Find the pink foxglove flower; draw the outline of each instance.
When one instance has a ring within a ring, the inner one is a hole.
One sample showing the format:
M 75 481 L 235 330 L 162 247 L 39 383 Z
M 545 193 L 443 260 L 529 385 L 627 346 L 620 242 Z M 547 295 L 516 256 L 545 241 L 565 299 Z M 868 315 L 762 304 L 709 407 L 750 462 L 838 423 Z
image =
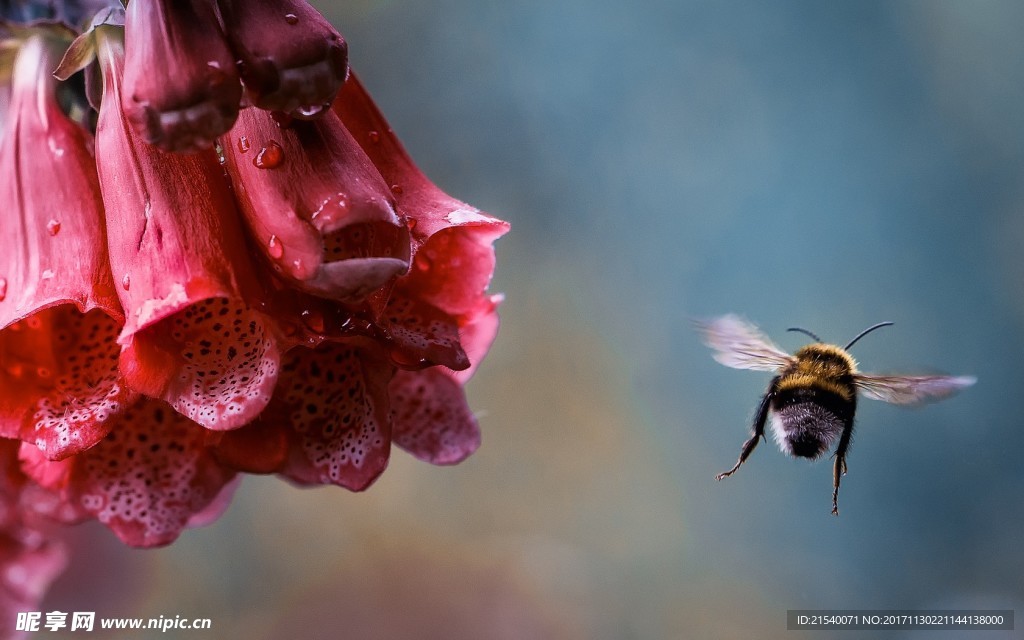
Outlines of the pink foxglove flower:
M 118 341 L 122 344 L 121 368 L 130 386 L 149 396 L 163 399 L 185 416 L 211 429 L 235 429 L 253 420 L 268 403 L 278 376 L 279 354 L 269 318 L 251 305 L 259 304 L 260 284 L 254 280 L 235 205 L 212 152 L 183 155 L 165 153 L 144 143 L 127 123 L 121 110 L 123 50 L 120 29 L 103 24 L 94 30 L 98 59 L 103 73 L 104 93 L 97 126 L 97 164 L 106 212 L 111 265 L 127 320 Z
M 385 470 L 394 444 L 433 464 L 456 464 L 478 448 L 481 434 L 462 387 L 494 340 L 500 297 L 487 292 L 495 264 L 493 244 L 509 225 L 445 194 L 416 168 L 356 77 L 348 77 L 346 44 L 333 28 L 303 0 L 131 0 L 125 28 L 121 8 L 106 9 L 72 45 L 57 72 L 65 78 L 94 59 L 86 89 L 99 112 L 93 144 L 91 118 L 77 107 L 71 119 L 58 105 L 52 70 L 69 34 L 56 28 L 24 41 L 10 93 L 0 88 L 0 111 L 7 113 L 0 141 L 0 194 L 14 211 L 0 251 L 0 432 L 0 508 L 0 568 L 36 565 L 40 579 L 23 583 L 15 599 L 35 594 L 57 571 L 56 548 L 38 535 L 37 523 L 99 520 L 130 546 L 149 547 L 172 543 L 186 527 L 208 525 L 224 511 L 242 473 L 276 474 L 298 485 L 330 484 L 363 491 Z
M 347 75 L 347 44 L 334 28 L 304 0 L 132 0 L 126 10 L 126 52 L 122 101 L 125 112 L 142 139 L 166 150 L 189 151 L 211 146 L 215 138 L 229 130 L 237 117 L 244 87 L 249 102 L 257 107 L 305 118 L 316 116 L 329 107 Z M 174 73 L 154 73 L 154 69 L 169 69 Z
M 125 114 L 145 141 L 168 150 L 193 150 L 211 146 L 214 138 L 230 129 L 236 118 L 242 93 L 235 57 L 224 38 L 218 23 L 215 2 L 210 0 L 132 0 L 126 10 L 127 57 L 124 66 L 123 89 L 120 93 Z
M 243 81 L 250 101 L 259 108 L 283 112 L 299 118 L 316 116 L 330 106 L 347 75 L 347 44 L 335 29 L 305 0 L 218 0 L 226 27 L 226 34 L 239 61 Z
M 399 280 L 384 313 L 385 318 L 400 319 L 404 308 L 418 308 L 439 337 L 457 327 L 459 348 L 466 356 L 466 367 L 459 362 L 440 362 L 450 369 L 462 369 L 458 372 L 442 369 L 400 372 L 391 383 L 395 442 L 421 459 L 440 464 L 458 462 L 477 449 L 480 432 L 460 386 L 469 378 L 493 341 L 498 328 L 497 307 L 502 297 L 486 293 L 495 267 L 494 241 L 508 231 L 510 225 L 444 193 L 418 169 L 355 74 L 351 74 L 333 107 L 395 193 L 399 213 L 414 221 L 413 240 L 415 254 L 409 275 Z M 431 403 L 444 404 L 444 410 L 429 411 Z M 388 322 L 393 332 L 403 324 L 399 321 Z M 444 346 L 448 341 L 440 338 L 435 345 Z
M 196 519 L 205 524 L 207 510 L 223 511 L 218 499 L 224 491 L 230 498 L 235 471 L 220 464 L 206 445 L 207 430 L 157 400 L 145 399 L 134 404 L 120 416 L 110 434 L 99 444 L 80 454 L 58 462 L 43 460 L 37 449 L 26 445 L 21 450 L 23 469 L 34 481 L 57 496 L 64 512 L 78 515 L 76 519 L 95 518 L 107 526 L 126 543 L 133 546 L 150 547 L 168 544 Z
M 245 109 L 231 133 L 221 141 L 226 167 L 233 181 L 235 195 L 257 245 L 277 273 L 297 287 L 334 300 L 358 302 L 397 276 L 408 271 L 410 254 L 409 232 L 404 222 L 397 216 L 391 191 L 364 152 L 334 113 L 329 112 L 312 122 L 294 121 L 284 127 L 268 112 L 257 109 Z
M 134 396 L 124 387 L 117 365 L 120 350 L 114 341 L 124 321 L 109 269 L 102 206 L 89 133 L 66 117 L 56 99 L 58 83 L 50 74 L 71 38 L 56 27 L 38 28 L 24 33 L 12 77 L 12 95 L 0 156 L 0 202 L 6 203 L 0 263 L 0 436 L 22 439 L 39 447 L 50 458 L 58 460 L 93 446 L 110 430 L 110 423 Z

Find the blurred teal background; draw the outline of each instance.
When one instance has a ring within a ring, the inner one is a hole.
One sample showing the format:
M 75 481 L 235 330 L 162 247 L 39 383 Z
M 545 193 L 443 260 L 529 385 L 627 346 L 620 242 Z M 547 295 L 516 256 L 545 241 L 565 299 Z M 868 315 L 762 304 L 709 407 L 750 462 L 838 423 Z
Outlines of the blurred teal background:
M 500 241 L 494 289 L 507 295 L 499 339 L 468 390 L 484 431 L 483 449 L 457 468 L 432 468 L 396 451 L 391 467 L 368 493 L 297 489 L 273 478 L 246 478 L 225 518 L 159 551 L 129 551 L 98 525 L 80 528 L 73 564 L 44 604 L 47 610 L 96 610 L 98 615 L 210 617 L 214 628 L 208 637 L 263 640 L 283 638 L 787 638 L 786 609 L 1012 608 L 1024 618 L 1024 494 L 1021 354 L 1024 350 L 1024 3 L 1008 1 L 723 2 L 568 0 L 483 3 L 472 0 L 315 2 L 346 37 L 355 67 L 423 170 L 449 192 L 512 222 L 514 232 Z M 787 459 L 768 441 L 731 479 L 714 481 L 736 458 L 768 375 L 721 368 L 691 330 L 688 319 L 730 312 L 745 314 L 789 350 L 804 342 L 784 329 L 797 324 L 841 344 L 875 321 L 896 321 L 856 345 L 855 354 L 866 371 L 977 374 L 980 383 L 952 400 L 915 410 L 862 401 L 837 519 L 830 515 L 831 463 Z M 842 632 L 833 637 L 928 637 Z

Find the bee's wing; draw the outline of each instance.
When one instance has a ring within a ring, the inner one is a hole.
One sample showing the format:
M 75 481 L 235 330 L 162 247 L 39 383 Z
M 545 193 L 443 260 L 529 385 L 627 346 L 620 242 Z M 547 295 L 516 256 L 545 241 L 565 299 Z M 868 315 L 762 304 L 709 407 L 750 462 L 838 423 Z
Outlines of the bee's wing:
M 864 397 L 896 404 L 913 404 L 942 399 L 962 389 L 972 385 L 977 381 L 974 376 L 913 376 L 854 374 L 854 384 Z
M 795 358 L 783 351 L 761 332 L 757 327 L 736 315 L 731 314 L 705 321 L 695 321 L 694 324 L 701 333 L 706 344 L 715 351 L 713 356 L 719 363 L 733 368 L 766 371 L 774 371 L 785 367 L 795 362 Z

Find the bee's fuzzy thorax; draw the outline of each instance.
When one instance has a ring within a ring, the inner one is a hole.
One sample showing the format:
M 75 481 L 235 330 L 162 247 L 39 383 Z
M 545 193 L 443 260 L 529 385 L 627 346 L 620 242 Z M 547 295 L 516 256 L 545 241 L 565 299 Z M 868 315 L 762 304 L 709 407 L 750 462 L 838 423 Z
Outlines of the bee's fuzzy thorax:
M 788 368 L 782 372 L 778 387 L 779 391 L 804 388 L 816 388 L 836 394 L 846 400 L 852 399 L 855 393 L 850 376 L 856 372 L 856 362 L 848 352 L 838 346 L 820 343 L 803 346 L 794 354 L 796 361 Z

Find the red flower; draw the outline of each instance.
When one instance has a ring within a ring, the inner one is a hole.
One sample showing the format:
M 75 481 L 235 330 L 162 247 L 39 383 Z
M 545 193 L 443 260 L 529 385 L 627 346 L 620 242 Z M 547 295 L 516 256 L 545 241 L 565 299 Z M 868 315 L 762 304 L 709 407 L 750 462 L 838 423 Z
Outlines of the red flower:
M 120 282 L 118 293 L 127 316 L 119 341 L 123 346 L 120 365 L 130 386 L 151 397 L 164 399 L 182 414 L 210 429 L 232 429 L 250 422 L 267 405 L 276 382 L 280 358 L 269 319 L 249 304 L 259 304 L 260 285 L 254 279 L 231 195 L 212 154 L 169 155 L 143 143 L 126 122 L 120 107 L 123 52 L 119 29 L 108 25 L 96 28 L 97 50 L 104 81 L 104 95 L 97 126 L 97 166 L 106 210 L 111 268 Z
M 123 108 L 138 133 L 148 142 L 166 150 L 189 151 L 211 146 L 216 137 L 228 132 L 237 117 L 244 84 L 249 101 L 259 108 L 280 111 L 300 118 L 313 117 L 328 108 L 347 75 L 347 44 L 328 22 L 304 0 L 133 0 L 127 6 Z M 156 69 L 174 70 L 169 74 L 153 73 Z
M 304 0 L 218 0 L 223 14 L 227 36 L 240 64 L 241 73 L 250 102 L 259 108 L 283 112 L 302 118 L 316 116 L 331 104 L 347 75 L 347 44 L 334 28 L 312 7 Z
M 408 229 L 395 213 L 392 194 L 377 170 L 335 114 L 329 112 L 312 122 L 295 121 L 283 127 L 267 112 L 256 109 L 245 109 L 231 133 L 222 142 L 225 165 L 235 185 L 235 195 L 256 243 L 278 274 L 304 290 L 336 300 L 358 302 L 398 275 L 408 272 L 410 249 Z
M 206 430 L 159 401 L 145 399 L 134 404 L 120 416 L 110 434 L 100 443 L 87 451 L 59 462 L 44 461 L 35 447 L 22 446 L 21 455 L 24 471 L 41 486 L 54 493 L 64 513 L 74 514 L 73 519 L 95 518 L 110 528 L 127 544 L 144 547 L 165 545 L 176 539 L 182 530 L 197 520 L 204 524 L 209 520 L 203 515 L 211 508 L 218 513 L 226 506 L 218 503 L 218 496 L 226 490 L 230 494 L 234 471 L 220 464 L 206 445 Z
M 70 39 L 54 27 L 34 30 L 21 45 L 12 77 L 13 89 L 0 156 L 0 201 L 8 203 L 0 259 L 0 436 L 33 442 L 51 459 L 60 459 L 93 446 L 110 430 L 110 423 L 132 398 L 118 375 L 117 360 L 120 350 L 114 340 L 122 323 L 122 313 L 115 294 L 108 263 L 102 207 L 89 134 L 66 117 L 56 101 L 57 82 L 49 75 Z
M 495 266 L 493 244 L 509 225 L 445 194 L 416 168 L 356 77 L 349 78 L 332 110 L 325 110 L 347 75 L 345 42 L 315 11 L 299 1 L 131 0 L 125 37 L 118 10 L 108 10 L 72 45 L 59 70 L 64 77 L 97 58 L 102 82 L 89 85 L 99 110 L 93 159 L 90 134 L 59 109 L 48 72 L 60 51 L 53 32 L 26 40 L 18 61 L 0 156 L 0 193 L 14 208 L 0 260 L 0 457 L 6 455 L 0 493 L 12 519 L 0 522 L 0 564 L 8 541 L 12 563 L 44 553 L 46 545 L 30 537 L 41 519 L 67 523 L 96 518 L 130 545 L 147 547 L 171 543 L 185 527 L 210 523 L 226 508 L 240 473 L 275 473 L 297 484 L 334 484 L 358 491 L 368 488 L 387 466 L 393 442 L 431 464 L 456 464 L 479 447 L 480 431 L 462 389 L 496 334 L 498 297 L 486 292 Z M 296 121 L 252 107 L 237 115 L 242 78 L 252 103 L 310 119 Z M 212 149 L 183 155 L 154 148 L 197 150 L 221 135 L 221 168 Z
M 133 0 L 128 5 L 125 19 L 128 53 L 124 69 L 124 90 L 121 98 L 125 114 L 145 141 L 168 150 L 193 150 L 211 146 L 214 138 L 230 129 L 236 118 L 242 93 L 235 57 L 224 38 L 217 21 L 216 7 L 213 0 Z

